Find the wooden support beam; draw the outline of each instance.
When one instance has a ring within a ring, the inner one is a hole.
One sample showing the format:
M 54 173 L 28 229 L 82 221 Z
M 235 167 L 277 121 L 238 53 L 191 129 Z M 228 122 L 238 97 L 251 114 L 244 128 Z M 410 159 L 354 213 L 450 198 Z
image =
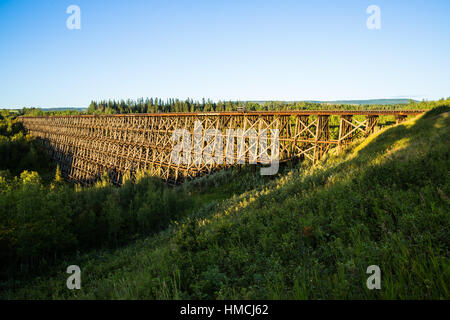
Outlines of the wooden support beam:
M 402 114 L 398 114 L 395 116 L 396 120 L 396 124 L 398 124 L 406 120 L 407 116 L 407 115 Z
M 367 116 L 367 124 L 365 132 L 365 136 L 367 136 L 378 131 L 379 127 L 378 126 L 378 122 L 379 116 L 369 115 L 371 116 Z
M 338 142 L 339 150 L 341 150 L 342 146 L 352 141 L 352 137 L 351 133 L 352 129 L 352 120 L 353 116 L 349 115 L 344 115 L 340 117 L 340 121 L 338 138 Z
M 319 115 L 317 119 L 316 129 L 315 142 L 315 151 L 314 162 L 320 160 L 329 147 L 329 145 L 325 143 L 325 144 L 321 142 L 328 141 L 329 139 L 329 116 L 325 115 Z

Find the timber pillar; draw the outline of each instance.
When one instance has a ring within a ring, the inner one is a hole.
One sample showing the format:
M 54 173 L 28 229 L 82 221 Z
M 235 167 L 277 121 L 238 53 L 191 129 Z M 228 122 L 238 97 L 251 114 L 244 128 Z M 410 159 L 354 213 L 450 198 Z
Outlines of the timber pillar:
M 353 128 L 352 121 L 353 116 L 351 115 L 342 115 L 340 118 L 340 122 L 338 140 L 338 144 L 339 150 L 340 150 L 342 146 L 352 141 L 352 129 Z
M 407 116 L 406 115 L 402 115 L 398 114 L 395 116 L 396 120 L 396 124 L 398 124 L 406 120 Z
M 326 115 L 319 115 L 316 121 L 317 121 L 316 128 L 316 147 L 314 160 L 316 161 L 322 158 L 322 157 L 329 147 L 328 141 L 329 141 L 330 134 L 329 125 L 329 120 L 330 116 Z

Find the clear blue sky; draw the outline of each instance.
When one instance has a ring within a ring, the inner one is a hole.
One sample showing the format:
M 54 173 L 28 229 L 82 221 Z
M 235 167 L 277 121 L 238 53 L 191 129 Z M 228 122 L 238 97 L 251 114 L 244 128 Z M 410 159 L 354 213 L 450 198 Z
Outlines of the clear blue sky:
M 241 0 L 214 1 L 74 0 L 67 1 L 59 0 L 0 0 L 0 107 L 38 106 L 43 107 L 87 106 L 92 99 L 123 99 L 143 97 L 208 98 L 215 100 L 319 100 L 385 98 L 401 98 L 433 99 L 450 96 L 450 1 L 378 0 L 251 1 Z M 67 8 L 72 3 L 81 8 L 81 30 L 66 29 Z M 366 8 L 373 3 L 381 8 L 381 30 L 368 30 Z

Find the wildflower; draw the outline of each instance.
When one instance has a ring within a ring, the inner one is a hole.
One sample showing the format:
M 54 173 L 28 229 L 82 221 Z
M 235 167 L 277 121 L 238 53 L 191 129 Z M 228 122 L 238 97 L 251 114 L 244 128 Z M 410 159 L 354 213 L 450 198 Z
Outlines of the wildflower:
M 303 233 L 305 237 L 311 237 L 312 233 L 311 232 L 311 227 L 308 226 L 304 228 Z

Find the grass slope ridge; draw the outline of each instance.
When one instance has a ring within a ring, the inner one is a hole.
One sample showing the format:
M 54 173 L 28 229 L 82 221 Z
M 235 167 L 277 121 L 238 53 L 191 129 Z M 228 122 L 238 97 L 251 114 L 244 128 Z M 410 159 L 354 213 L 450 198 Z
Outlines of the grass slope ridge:
M 355 144 L 340 155 L 329 155 L 320 166 L 313 168 L 300 166 L 279 178 L 240 195 L 225 200 L 218 206 L 207 206 L 162 232 L 122 248 L 106 251 L 94 251 L 61 263 L 61 268 L 52 275 L 24 283 L 15 283 L 14 287 L 3 291 L 2 298 L 106 299 L 141 298 L 156 299 L 191 298 L 233 299 L 237 298 L 254 299 L 375 299 L 449 299 L 450 268 L 449 259 L 449 213 L 450 176 L 449 149 L 450 108 L 445 106 L 433 110 L 418 118 L 384 130 L 359 144 Z M 64 268 L 70 264 L 78 264 L 82 270 L 82 289 L 70 291 L 65 286 L 67 275 Z M 367 290 L 366 285 L 366 267 L 374 264 L 380 266 L 382 274 L 381 290 Z

